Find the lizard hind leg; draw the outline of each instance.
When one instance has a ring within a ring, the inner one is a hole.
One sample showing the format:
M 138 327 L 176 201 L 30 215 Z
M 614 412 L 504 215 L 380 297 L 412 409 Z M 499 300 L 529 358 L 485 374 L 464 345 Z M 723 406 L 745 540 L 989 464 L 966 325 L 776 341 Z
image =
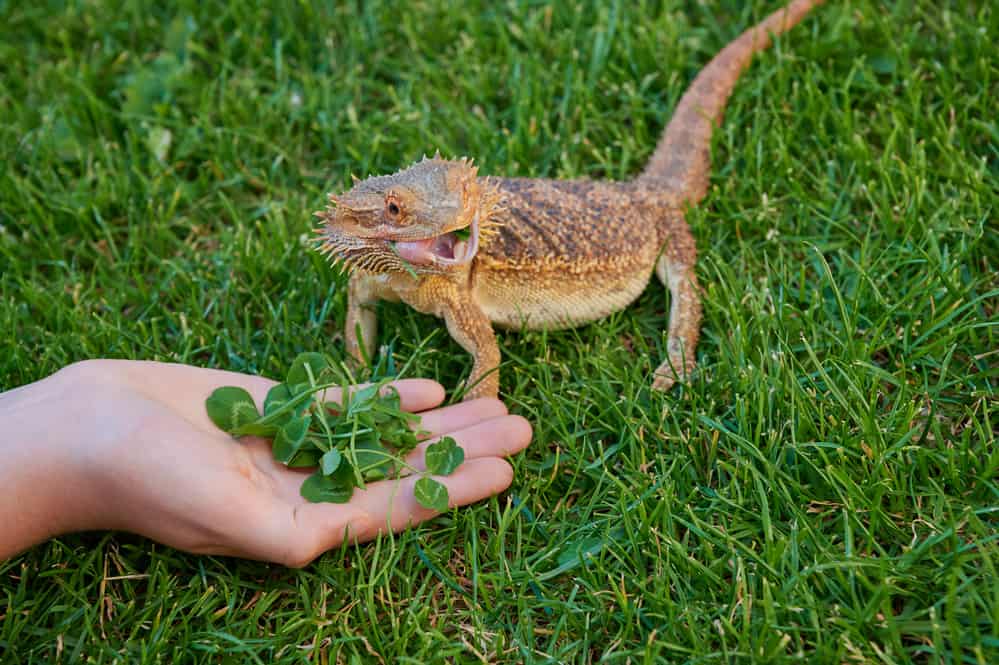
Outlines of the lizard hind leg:
M 662 256 L 657 260 L 656 273 L 659 278 L 669 289 L 671 302 L 668 323 L 667 358 L 654 372 L 653 389 L 665 391 L 671 388 L 677 380 L 684 381 L 688 379 L 696 364 L 696 350 L 702 314 L 698 283 L 694 267 L 696 262 L 696 246 L 685 220 L 679 215 L 670 220 L 667 244 Z

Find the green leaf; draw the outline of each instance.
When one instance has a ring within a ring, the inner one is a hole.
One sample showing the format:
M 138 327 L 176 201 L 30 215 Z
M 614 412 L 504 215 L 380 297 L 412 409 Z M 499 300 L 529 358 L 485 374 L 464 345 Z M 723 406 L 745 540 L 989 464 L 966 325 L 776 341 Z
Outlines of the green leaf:
M 401 413 L 401 398 L 397 389 L 393 386 L 389 384 L 383 394 L 380 394 L 378 400 L 380 405 L 385 407 L 390 410 Z
M 279 429 L 278 425 L 272 424 L 266 424 L 258 422 L 251 422 L 234 429 L 231 433 L 237 436 L 242 436 L 246 435 L 270 438 L 275 436 Z
M 386 441 L 390 443 L 400 454 L 405 454 L 416 448 L 420 440 L 416 433 L 407 428 L 396 436 L 390 437 L 386 437 Z
M 354 489 L 353 485 L 345 485 L 328 476 L 324 476 L 321 471 L 317 471 L 304 481 L 300 489 L 300 494 L 309 501 L 316 502 L 347 503 L 350 499 Z
M 448 509 L 449 499 L 447 488 L 441 483 L 429 477 L 424 477 L 417 480 L 414 489 L 414 493 L 417 500 L 422 506 L 442 513 Z
M 380 386 L 377 384 L 373 384 L 356 390 L 350 394 L 349 403 L 347 410 L 347 415 L 353 415 L 360 412 L 370 410 L 372 405 L 371 401 L 377 397 Z
M 272 444 L 272 452 L 275 459 L 284 463 L 289 462 L 299 450 L 308 432 L 311 416 L 307 415 L 303 417 L 294 417 L 279 429 Z
M 278 383 L 269 390 L 264 402 L 264 415 L 269 416 L 292 400 L 295 396 L 289 388 L 287 384 L 282 383 Z
M 372 432 L 355 441 L 353 448 L 354 457 L 357 467 L 365 481 L 371 481 L 380 480 L 386 477 L 392 466 L 394 456 L 381 442 L 377 432 Z
M 323 454 L 320 463 L 321 470 L 324 475 L 329 476 L 335 472 L 343 461 L 343 457 L 339 450 L 335 449 L 332 449 Z
M 348 458 L 344 457 L 333 474 L 326 476 L 340 485 L 353 487 L 357 485 L 357 480 L 354 468 Z
M 452 437 L 445 437 L 427 447 L 425 455 L 425 464 L 428 471 L 434 475 L 450 475 L 464 460 L 464 452 Z
M 321 374 L 330 365 L 322 354 L 315 352 L 306 352 L 298 355 L 292 365 L 288 373 L 286 383 L 296 387 L 297 389 L 297 384 L 305 384 L 311 386 L 318 382 Z
M 303 445 L 294 455 L 286 465 L 290 468 L 308 468 L 318 466 L 322 453 L 314 449 L 308 449 Z
M 269 390 L 264 402 L 264 417 L 268 419 L 270 423 L 278 427 L 284 424 L 293 417 L 302 416 L 310 407 L 313 401 L 300 397 L 301 393 L 309 389 L 308 385 L 301 386 L 301 391 L 284 383 L 278 383 Z M 287 408 L 290 403 L 294 403 L 293 408 Z M 274 416 L 283 410 L 282 415 Z
M 319 410 L 322 414 L 327 426 L 335 430 L 340 426 L 344 419 L 340 414 L 342 407 L 341 405 L 335 402 L 328 401 L 323 404 L 323 408 Z
M 260 417 L 252 397 L 247 391 L 241 388 L 232 386 L 217 388 L 206 400 L 206 408 L 209 418 L 220 428 L 230 433 L 242 426 L 255 421 Z
M 375 425 L 383 426 L 381 425 L 392 426 L 399 418 L 399 413 L 380 404 L 376 404 L 368 414 L 366 414 Z

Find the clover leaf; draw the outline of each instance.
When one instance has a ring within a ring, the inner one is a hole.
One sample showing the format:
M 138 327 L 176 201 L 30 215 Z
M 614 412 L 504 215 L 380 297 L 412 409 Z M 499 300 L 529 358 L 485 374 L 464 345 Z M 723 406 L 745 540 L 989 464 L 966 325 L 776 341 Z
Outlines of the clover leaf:
M 297 356 L 288 372 L 286 383 L 292 386 L 296 386 L 303 384 L 306 386 L 311 386 L 317 383 L 322 372 L 329 367 L 329 363 L 322 354 L 314 352 L 305 352 Z
M 415 497 L 422 506 L 442 513 L 448 509 L 449 499 L 447 488 L 441 483 L 429 477 L 423 477 L 416 481 L 414 488 Z
M 323 474 L 327 476 L 332 475 L 339 467 L 343 461 L 343 457 L 339 450 L 334 448 L 323 454 L 320 460 L 320 468 Z
M 283 383 L 278 383 L 271 388 L 268 392 L 264 402 L 264 415 L 268 416 L 272 415 L 295 398 L 295 395 L 292 393 L 287 384 Z
M 304 481 L 300 489 L 301 496 L 312 502 L 321 502 L 344 503 L 348 502 L 352 495 L 354 487 L 352 484 L 343 484 L 328 476 L 324 476 L 321 471 L 317 471 Z
M 452 437 L 445 437 L 427 447 L 425 455 L 425 465 L 429 473 L 436 475 L 449 475 L 464 462 L 464 452 Z
M 307 415 L 302 417 L 294 417 L 278 430 L 272 444 L 272 452 L 276 460 L 285 463 L 289 462 L 299 450 L 308 432 L 311 416 Z
M 399 394 L 386 379 L 359 388 L 347 385 L 351 381 L 338 365 L 333 365 L 320 353 L 307 352 L 298 355 L 287 374 L 286 381 L 274 385 L 267 393 L 261 415 L 250 393 L 241 388 L 230 386 L 217 389 L 206 400 L 206 412 L 216 425 L 234 436 L 251 435 L 270 438 L 273 458 L 291 468 L 315 468 L 314 473 L 306 478 L 300 488 L 301 495 L 310 501 L 343 503 L 349 501 L 356 487 L 388 477 L 407 465 L 404 458 L 428 434 L 419 430 L 420 416 L 402 411 Z M 440 512 L 447 510 L 449 499 L 447 488 L 429 476 L 451 474 L 464 460 L 464 452 L 452 438 L 445 437 L 428 447 L 425 456 L 426 473 L 415 483 L 414 492 L 419 504 Z M 338 401 L 326 401 L 325 390 L 341 378 L 343 385 Z
M 209 418 L 220 428 L 230 433 L 242 426 L 253 422 L 261 417 L 251 395 L 244 389 L 233 386 L 227 386 L 216 389 L 206 400 L 206 408 Z

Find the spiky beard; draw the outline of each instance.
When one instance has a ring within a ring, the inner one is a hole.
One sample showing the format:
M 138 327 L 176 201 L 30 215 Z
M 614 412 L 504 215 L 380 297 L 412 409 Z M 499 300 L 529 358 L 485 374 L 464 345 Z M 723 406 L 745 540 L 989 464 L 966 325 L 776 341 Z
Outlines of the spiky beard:
M 338 263 L 347 271 L 359 271 L 371 273 L 404 272 L 413 269 L 388 247 L 381 244 L 374 244 L 367 240 L 337 233 L 325 227 L 321 227 L 316 230 L 320 237 L 319 251 L 333 263 Z

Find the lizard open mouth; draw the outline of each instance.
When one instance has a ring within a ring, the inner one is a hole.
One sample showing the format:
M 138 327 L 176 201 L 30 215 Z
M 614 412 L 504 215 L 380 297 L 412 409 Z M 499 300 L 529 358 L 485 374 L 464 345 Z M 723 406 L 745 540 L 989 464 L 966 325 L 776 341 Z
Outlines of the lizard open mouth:
M 418 240 L 394 241 L 392 245 L 400 258 L 414 265 L 429 265 L 456 266 L 469 263 L 477 253 L 479 241 L 479 233 L 478 214 L 476 214 L 468 227 L 428 238 Z M 460 237 L 463 231 L 468 231 L 467 240 Z

